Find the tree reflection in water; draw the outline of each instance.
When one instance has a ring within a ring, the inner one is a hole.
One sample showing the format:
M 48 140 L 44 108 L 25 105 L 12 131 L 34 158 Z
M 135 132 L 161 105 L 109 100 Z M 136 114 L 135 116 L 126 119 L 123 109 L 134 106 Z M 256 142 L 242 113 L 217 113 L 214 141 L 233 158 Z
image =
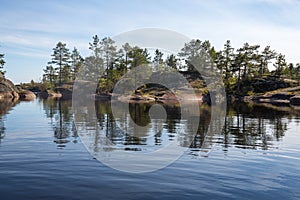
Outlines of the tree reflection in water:
M 74 143 L 77 143 L 78 137 L 76 129 L 74 124 L 73 117 L 72 113 L 71 112 L 72 101 L 68 100 L 59 100 L 48 98 L 50 99 L 44 100 L 43 101 L 43 107 L 45 111 L 47 117 L 50 118 L 50 123 L 52 128 L 54 132 L 54 141 L 57 145 L 58 148 L 65 148 L 67 143 L 71 141 Z
M 279 141 L 284 135 L 287 130 L 288 118 L 292 117 L 293 113 L 285 111 L 280 110 L 280 106 L 277 111 L 274 107 L 258 106 L 243 104 L 235 104 L 229 108 L 223 133 L 223 138 L 224 150 L 226 151 L 229 146 L 233 145 L 238 148 L 251 149 L 259 149 L 266 150 L 273 147 L 274 142 Z
M 4 138 L 5 134 L 5 128 L 3 116 L 0 117 L 0 142 L 1 144 L 1 140 Z
M 154 150 L 159 149 L 161 145 L 166 145 L 177 137 L 179 138 L 179 145 L 183 147 L 189 147 L 193 155 L 200 151 L 207 131 L 210 124 L 210 113 L 211 111 L 209 106 L 201 106 L 200 118 L 198 130 L 195 136 L 192 132 L 194 124 L 181 119 L 180 107 L 176 104 L 164 104 L 162 105 L 166 111 L 167 116 L 165 121 L 159 120 L 159 115 L 152 119 L 149 115 L 149 110 L 153 104 L 145 103 L 137 103 L 129 105 L 129 113 L 121 113 L 124 117 L 117 122 L 125 125 L 124 130 L 130 130 L 136 128 L 134 124 L 130 124 L 130 117 L 137 125 L 144 126 L 149 125 L 146 132 L 142 132 L 137 135 L 131 135 L 126 131 L 124 132 L 120 130 L 113 116 L 111 108 L 111 103 L 107 101 L 96 101 L 94 108 L 88 108 L 85 114 L 79 117 L 81 122 L 76 126 L 81 130 L 95 131 L 93 149 L 96 153 L 100 148 L 112 151 L 111 144 L 115 145 L 116 148 L 128 151 L 142 151 L 146 148 Z M 230 148 L 256 149 L 267 150 L 271 148 L 276 148 L 275 142 L 282 140 L 287 130 L 288 121 L 300 115 L 298 112 L 293 112 L 276 107 L 269 106 L 257 106 L 238 103 L 228 106 L 227 115 L 222 133 L 216 133 L 208 140 L 212 144 L 216 144 L 221 145 L 225 153 Z M 48 118 L 50 118 L 54 133 L 55 141 L 59 148 L 64 148 L 69 141 L 77 142 L 78 136 L 73 123 L 73 116 L 71 112 L 71 101 L 60 101 L 52 99 L 48 99 L 43 101 L 45 111 Z M 179 127 L 185 131 L 181 136 L 176 133 Z M 89 116 L 91 112 L 90 109 L 96 109 L 96 116 Z M 199 117 L 198 113 L 190 113 L 190 118 Z M 97 119 L 96 124 L 91 122 L 94 117 Z

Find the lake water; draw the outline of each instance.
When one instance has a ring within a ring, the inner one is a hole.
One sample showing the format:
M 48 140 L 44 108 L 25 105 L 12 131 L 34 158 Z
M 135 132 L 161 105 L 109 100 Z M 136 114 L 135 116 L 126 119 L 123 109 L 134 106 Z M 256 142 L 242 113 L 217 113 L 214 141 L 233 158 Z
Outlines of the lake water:
M 11 199 L 140 199 L 300 199 L 300 112 L 294 109 L 273 107 L 253 106 L 240 104 L 232 105 L 228 110 L 223 133 L 216 133 L 210 140 L 213 149 L 205 156 L 201 156 L 203 139 L 209 123 L 210 107 L 202 107 L 198 131 L 195 137 L 189 137 L 189 128 L 186 129 L 186 135 L 180 141 L 179 146 L 188 148 L 180 158 L 165 168 L 156 171 L 145 173 L 129 173 L 116 170 L 109 167 L 96 160 L 86 149 L 74 124 L 71 101 L 62 101 L 37 99 L 29 102 L 0 102 L 0 194 L 2 200 Z M 97 120 L 99 126 L 119 151 L 129 151 L 141 152 L 161 148 L 176 137 L 175 129 L 185 124 L 179 118 L 178 107 L 171 105 L 165 106 L 168 115 L 167 119 L 162 123 L 150 118 L 147 112 L 151 105 L 147 104 L 130 104 L 130 112 L 127 117 L 131 116 L 138 125 L 150 124 L 149 135 L 154 127 L 161 126 L 160 133 L 148 138 L 148 134 L 132 137 L 118 132 L 111 112 L 110 103 L 106 102 L 96 102 Z M 101 147 L 96 138 L 94 151 Z

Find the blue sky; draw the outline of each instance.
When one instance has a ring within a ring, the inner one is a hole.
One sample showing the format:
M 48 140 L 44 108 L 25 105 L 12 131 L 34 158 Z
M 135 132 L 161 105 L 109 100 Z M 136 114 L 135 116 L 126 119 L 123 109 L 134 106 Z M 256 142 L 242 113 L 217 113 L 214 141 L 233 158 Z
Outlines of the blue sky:
M 202 40 L 209 39 L 217 49 L 221 49 L 226 40 L 230 39 L 234 47 L 239 47 L 246 42 L 252 44 L 269 45 L 274 49 L 286 55 L 288 62 L 300 63 L 300 53 L 299 49 L 300 39 L 300 1 L 296 0 L 180 0 L 101 0 L 89 0 L 85 1 L 73 0 L 53 0 L 49 1 L 33 0 L 0 0 L 0 53 L 4 53 L 6 63 L 5 68 L 7 72 L 6 76 L 16 83 L 27 82 L 31 80 L 39 81 L 43 72 L 42 70 L 51 58 L 52 49 L 58 41 L 63 41 L 71 50 L 75 45 L 84 57 L 89 54 L 88 45 L 93 35 L 97 34 L 101 37 L 109 36 L 113 37 L 119 33 L 140 28 L 152 27 L 173 30 L 192 38 L 198 38 Z

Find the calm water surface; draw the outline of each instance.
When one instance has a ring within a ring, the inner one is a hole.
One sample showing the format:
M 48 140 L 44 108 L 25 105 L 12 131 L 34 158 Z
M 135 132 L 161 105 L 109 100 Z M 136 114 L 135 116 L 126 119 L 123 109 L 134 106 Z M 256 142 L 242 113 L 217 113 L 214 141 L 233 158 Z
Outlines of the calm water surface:
M 151 105 L 143 104 L 132 104 L 128 116 L 132 117 L 137 124 L 150 124 L 149 134 L 154 131 L 157 126 L 161 127 L 159 134 L 149 138 L 147 134 L 135 137 L 118 132 L 108 102 L 97 102 L 95 106 L 97 111 L 97 120 L 107 136 L 121 151 L 144 151 L 148 149 L 155 149 L 166 144 L 176 136 L 176 128 L 180 126 L 186 126 L 186 133 L 179 144 L 183 147 L 188 146 L 189 148 L 180 159 L 163 169 L 149 173 L 135 174 L 117 171 L 104 165 L 88 153 L 79 137 L 73 122 L 73 118 L 70 101 L 43 100 L 39 99 L 29 102 L 0 102 L 0 190 L 1 200 L 12 199 L 300 199 L 300 112 L 283 108 L 240 105 L 233 105 L 229 108 L 223 133 L 216 133 L 211 140 L 214 149 L 205 157 L 200 155 L 202 142 L 209 123 L 210 109 L 206 107 L 201 108 L 201 114 L 199 128 L 195 137 L 189 136 L 189 127 L 180 120 L 180 113 L 175 105 L 165 106 L 168 115 L 167 119 L 163 124 L 149 117 L 148 112 Z M 95 151 L 100 147 L 95 138 Z

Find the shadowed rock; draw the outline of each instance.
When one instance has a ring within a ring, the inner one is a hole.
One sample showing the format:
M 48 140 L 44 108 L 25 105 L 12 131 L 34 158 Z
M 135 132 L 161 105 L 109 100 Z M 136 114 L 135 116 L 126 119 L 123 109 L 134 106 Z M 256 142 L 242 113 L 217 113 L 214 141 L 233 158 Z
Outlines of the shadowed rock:
M 73 99 L 72 98 L 72 89 L 65 88 L 61 87 L 54 89 L 63 96 L 60 97 L 65 100 Z

